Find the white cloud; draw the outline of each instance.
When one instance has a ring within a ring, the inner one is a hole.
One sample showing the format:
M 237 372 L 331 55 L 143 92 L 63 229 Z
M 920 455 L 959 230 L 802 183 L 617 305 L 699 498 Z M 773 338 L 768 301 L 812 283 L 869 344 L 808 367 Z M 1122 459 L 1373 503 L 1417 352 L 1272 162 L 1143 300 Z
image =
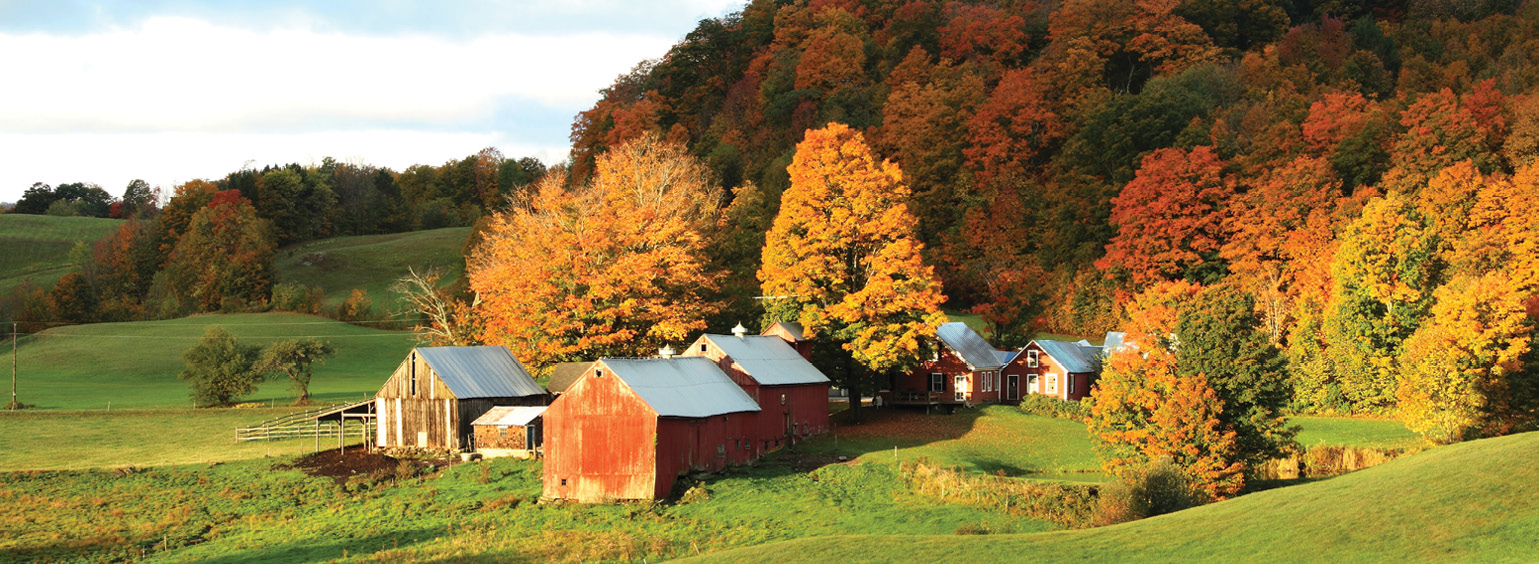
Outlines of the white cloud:
M 676 39 L 657 36 L 600 34 L 557 36 L 495 35 L 457 42 L 430 36 L 371 37 L 293 30 L 254 32 L 180 18 L 156 18 L 137 28 L 80 36 L 0 35 L 0 52 L 26 55 L 0 58 L 0 73 L 14 86 L 0 91 L 0 131 L 10 132 L 303 130 L 330 127 L 337 122 L 461 125 L 489 117 L 498 101 L 512 96 L 560 109 L 577 109 L 594 101 L 596 92 L 643 58 L 660 56 Z
M 679 36 L 591 32 L 567 35 L 483 34 L 460 40 L 429 34 L 389 36 L 320 32 L 304 27 L 256 31 L 179 17 L 156 17 L 135 26 L 76 35 L 0 33 L 0 74 L 8 85 L 0 91 L 0 201 L 15 201 L 31 183 L 95 182 L 117 195 L 130 179 L 141 178 L 164 187 L 193 178 L 221 177 L 253 159 L 260 165 L 311 161 L 330 156 L 400 169 L 415 163 L 438 164 L 494 145 L 510 156 L 536 155 L 550 163 L 564 159 L 571 117 L 597 100 L 597 92 L 643 59 L 662 56 Z

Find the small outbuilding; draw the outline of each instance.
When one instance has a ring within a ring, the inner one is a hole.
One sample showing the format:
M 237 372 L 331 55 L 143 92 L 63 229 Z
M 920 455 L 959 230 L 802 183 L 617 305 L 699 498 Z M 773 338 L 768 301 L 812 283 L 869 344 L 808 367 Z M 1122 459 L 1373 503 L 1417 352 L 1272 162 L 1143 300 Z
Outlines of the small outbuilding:
M 473 434 L 472 423 L 496 406 L 542 406 L 548 403 L 548 395 L 505 346 L 474 346 L 470 347 L 420 347 L 412 350 L 375 396 L 375 411 L 377 418 L 376 443 L 382 448 L 407 447 L 443 450 L 468 450 Z
M 930 359 L 922 362 L 911 373 L 898 375 L 894 380 L 892 402 L 897 405 L 946 406 L 987 403 L 997 403 L 1001 400 L 1003 383 L 999 371 L 1008 363 L 1008 358 L 995 349 L 980 335 L 962 322 L 949 322 L 938 327 Z
M 542 406 L 501 406 L 493 408 L 472 423 L 474 430 L 474 446 L 476 451 L 489 458 L 507 456 L 533 458 L 538 455 L 543 440 L 541 424 L 542 416 L 548 407 Z

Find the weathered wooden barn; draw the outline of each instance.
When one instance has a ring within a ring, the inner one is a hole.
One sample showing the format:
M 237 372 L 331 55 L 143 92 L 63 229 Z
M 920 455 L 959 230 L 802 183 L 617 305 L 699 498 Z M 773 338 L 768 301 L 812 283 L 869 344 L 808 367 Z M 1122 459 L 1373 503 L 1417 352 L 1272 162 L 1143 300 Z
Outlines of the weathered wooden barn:
M 759 405 L 709 358 L 600 359 L 544 411 L 544 497 L 591 502 L 620 499 L 660 499 L 668 496 L 678 475 L 692 470 L 717 471 L 729 464 L 743 464 L 752 459 Z
M 760 407 L 754 445 L 755 457 L 811 436 L 827 432 L 829 428 L 829 409 L 828 394 L 831 383 L 810 361 L 810 349 L 797 350 L 785 333 L 749 336 L 740 325 L 732 335 L 707 334 L 700 337 L 684 351 L 683 355 L 706 357 L 716 362 Z
M 547 404 L 548 394 L 529 374 L 505 346 L 478 346 L 474 347 L 419 347 L 411 351 L 375 396 L 377 446 L 457 450 L 468 450 L 473 431 L 471 423 L 496 406 L 539 406 Z
M 897 405 L 951 406 L 967 404 L 996 403 L 1001 401 L 1003 384 L 999 371 L 1007 362 L 983 337 L 961 322 L 949 322 L 938 327 L 931 359 L 924 361 L 912 372 L 894 377 L 891 402 Z
M 591 366 L 592 362 L 564 362 L 555 364 L 550 370 L 550 376 L 546 387 L 553 396 L 557 396 L 563 393 Z
M 472 422 L 474 433 L 474 445 L 476 452 L 488 457 L 513 456 L 531 458 L 536 457 L 543 443 L 542 424 L 542 416 L 547 407 L 543 406 L 499 406 L 492 409 Z

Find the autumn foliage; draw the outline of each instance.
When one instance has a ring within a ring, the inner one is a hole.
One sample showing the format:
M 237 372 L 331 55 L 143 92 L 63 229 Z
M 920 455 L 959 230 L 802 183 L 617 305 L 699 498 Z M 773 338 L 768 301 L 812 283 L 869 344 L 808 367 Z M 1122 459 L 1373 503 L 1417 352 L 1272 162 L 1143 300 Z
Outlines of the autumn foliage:
M 495 216 L 467 266 L 470 286 L 481 297 L 475 313 L 481 322 L 481 341 L 509 346 L 522 361 L 538 366 L 560 361 L 602 357 L 650 355 L 665 343 L 682 341 L 690 332 L 705 328 L 704 318 L 717 307 L 700 296 L 720 276 L 706 267 L 704 231 L 720 214 L 721 192 L 704 166 L 676 146 L 649 135 L 601 155 L 592 180 L 568 189 L 558 175 L 543 180 L 529 209 L 518 208 Z

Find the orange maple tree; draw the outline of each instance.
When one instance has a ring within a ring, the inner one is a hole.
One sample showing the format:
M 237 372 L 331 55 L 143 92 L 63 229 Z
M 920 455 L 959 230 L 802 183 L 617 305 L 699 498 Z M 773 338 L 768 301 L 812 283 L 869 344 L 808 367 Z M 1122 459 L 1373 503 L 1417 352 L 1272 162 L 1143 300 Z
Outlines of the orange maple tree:
M 703 289 L 720 277 L 705 266 L 703 233 L 719 216 L 721 192 L 703 164 L 686 154 L 682 146 L 661 141 L 656 134 L 647 134 L 598 157 L 592 181 L 568 190 L 557 173 L 542 181 L 531 209 L 518 209 L 496 215 L 468 262 L 469 285 L 479 296 L 478 312 L 484 342 L 508 345 L 523 361 L 536 365 L 585 358 L 646 355 L 705 326 L 704 318 L 718 307 L 702 298 Z
M 807 131 L 788 170 L 792 185 L 783 193 L 780 211 L 766 237 L 762 265 L 758 275 L 772 315 L 801 322 L 812 337 L 837 340 L 860 363 L 876 373 L 900 368 L 916 361 L 921 346 L 946 319 L 938 307 L 945 299 L 931 267 L 923 264 L 915 219 L 905 203 L 910 193 L 896 164 L 875 159 L 860 133 L 835 122 L 821 129 Z
M 1179 149 L 1160 149 L 1144 158 L 1135 177 L 1112 202 L 1111 221 L 1118 226 L 1117 234 L 1106 247 L 1106 253 L 1095 265 L 1103 271 L 1126 273 L 1132 283 L 1140 286 L 1154 281 L 1178 279 L 1187 275 L 1188 270 L 1214 259 L 1224 238 L 1222 227 L 1223 206 L 1233 194 L 1233 187 L 1223 174 L 1223 163 L 1211 147 L 1199 146 L 1189 152 Z

